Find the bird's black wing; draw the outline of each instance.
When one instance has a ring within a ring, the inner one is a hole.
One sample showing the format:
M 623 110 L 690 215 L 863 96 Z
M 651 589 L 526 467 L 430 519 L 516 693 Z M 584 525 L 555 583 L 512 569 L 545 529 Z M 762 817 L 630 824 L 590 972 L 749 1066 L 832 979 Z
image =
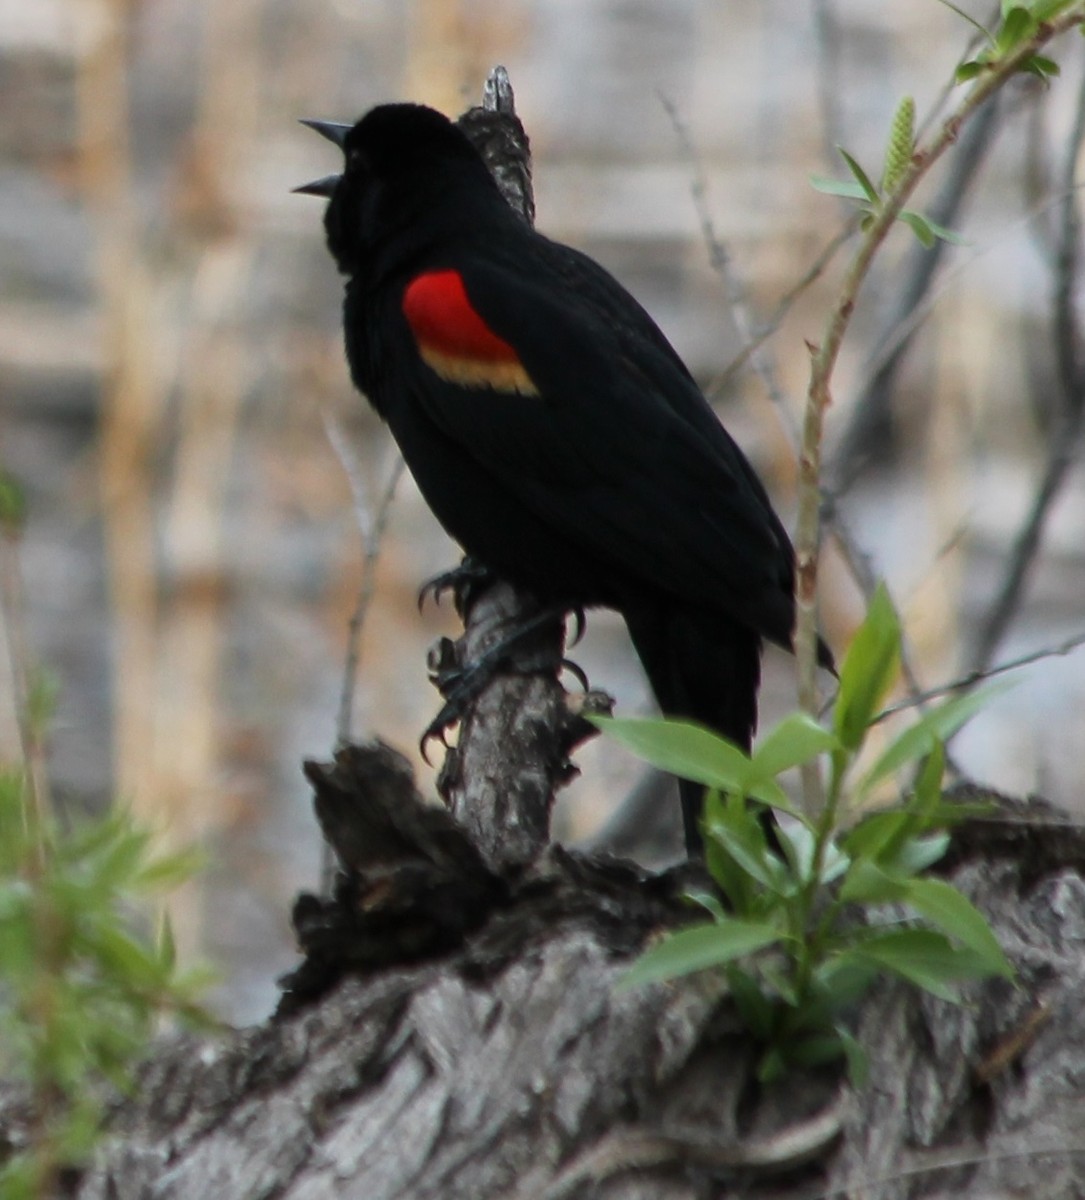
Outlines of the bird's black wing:
M 467 255 L 454 265 L 471 307 L 491 333 L 514 352 L 526 382 L 495 374 L 497 385 L 489 387 L 485 370 L 458 374 L 438 355 L 415 357 L 406 386 L 431 421 L 478 467 L 500 480 L 503 489 L 578 548 L 621 575 L 657 591 L 718 608 L 773 639 L 786 642 L 790 635 L 791 548 L 756 477 L 659 331 L 624 290 L 601 301 L 596 280 L 582 290 L 561 286 L 546 272 L 517 271 L 479 255 Z

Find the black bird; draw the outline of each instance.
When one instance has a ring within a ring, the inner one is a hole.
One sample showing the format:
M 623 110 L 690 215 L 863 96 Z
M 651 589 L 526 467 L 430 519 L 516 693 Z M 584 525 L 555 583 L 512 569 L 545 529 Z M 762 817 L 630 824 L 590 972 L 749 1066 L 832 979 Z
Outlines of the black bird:
M 346 281 L 344 308 L 346 350 L 353 381 L 387 422 L 427 502 L 445 529 L 474 559 L 550 604 L 571 609 L 604 606 L 622 613 L 662 712 L 701 721 L 747 751 L 755 729 L 763 638 L 790 648 L 794 621 L 792 546 L 755 472 L 712 410 L 674 349 L 640 304 L 592 258 L 537 233 L 509 207 L 467 136 L 441 114 L 422 105 L 377 106 L 353 126 L 306 121 L 343 150 L 344 170 L 296 190 L 329 198 L 325 219 L 328 247 Z M 685 781 L 682 798 L 687 848 L 699 850 L 700 789 Z

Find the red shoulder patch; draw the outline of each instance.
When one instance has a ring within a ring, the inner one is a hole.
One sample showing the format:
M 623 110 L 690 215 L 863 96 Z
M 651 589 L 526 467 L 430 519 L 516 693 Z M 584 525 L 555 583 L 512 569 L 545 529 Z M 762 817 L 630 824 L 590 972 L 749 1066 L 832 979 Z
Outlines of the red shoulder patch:
M 471 304 L 459 273 L 452 269 L 423 273 L 410 282 L 403 294 L 402 310 L 413 333 L 422 359 L 436 373 L 448 381 L 470 387 L 483 387 L 529 395 L 538 394 L 514 347 L 494 333 Z

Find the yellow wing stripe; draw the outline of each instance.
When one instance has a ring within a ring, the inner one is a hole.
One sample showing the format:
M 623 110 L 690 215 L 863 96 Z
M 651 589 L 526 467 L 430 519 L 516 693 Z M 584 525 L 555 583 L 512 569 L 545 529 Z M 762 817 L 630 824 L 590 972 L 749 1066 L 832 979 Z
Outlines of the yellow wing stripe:
M 491 359 L 484 360 L 449 353 L 419 341 L 418 346 L 421 358 L 437 375 L 448 382 L 470 388 L 484 388 L 527 396 L 538 396 L 538 391 L 522 364 L 518 360 L 502 361 Z

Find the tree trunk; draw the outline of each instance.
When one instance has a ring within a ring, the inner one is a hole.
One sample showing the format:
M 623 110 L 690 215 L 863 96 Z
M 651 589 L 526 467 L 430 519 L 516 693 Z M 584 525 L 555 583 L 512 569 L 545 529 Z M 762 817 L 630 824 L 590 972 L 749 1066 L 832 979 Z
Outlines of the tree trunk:
M 656 929 L 687 919 L 680 871 L 650 878 L 624 862 L 579 857 L 553 846 L 533 864 L 495 873 L 445 811 L 422 805 L 399 756 L 380 746 L 344 751 L 334 768 L 310 768 L 326 830 L 347 812 L 375 857 L 345 849 L 348 864 L 333 900 L 302 899 L 296 916 L 307 960 L 287 981 L 281 1012 L 263 1027 L 165 1044 L 143 1071 L 137 1099 L 117 1112 L 108 1145 L 75 1193 L 82 1200 L 190 1200 L 194 1197 L 399 1200 L 520 1200 L 757 1197 L 1036 1197 L 1058 1200 L 1084 1196 L 1085 1052 L 1085 838 L 1074 828 L 1031 823 L 1023 807 L 963 827 L 948 874 L 983 910 L 1020 973 L 1017 986 L 1001 981 L 974 986 L 962 1007 L 930 999 L 903 985 L 884 985 L 864 1002 L 856 1028 L 871 1057 L 870 1083 L 854 1093 L 834 1071 L 792 1076 L 770 1088 L 756 1083 L 756 1052 L 714 973 L 624 991 L 618 984 L 630 961 Z

